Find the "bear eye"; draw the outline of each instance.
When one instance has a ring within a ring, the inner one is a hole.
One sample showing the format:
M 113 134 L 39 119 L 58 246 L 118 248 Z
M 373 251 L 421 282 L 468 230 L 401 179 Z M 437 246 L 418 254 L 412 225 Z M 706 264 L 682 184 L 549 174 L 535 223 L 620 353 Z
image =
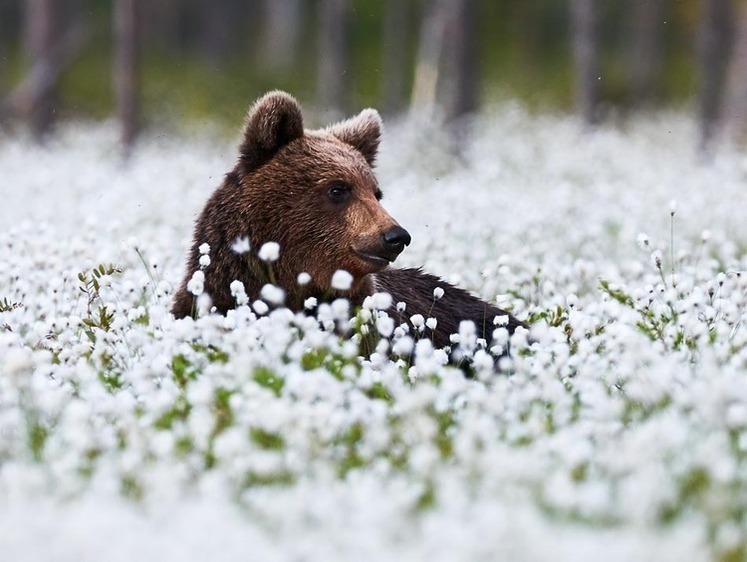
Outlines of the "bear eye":
M 334 203 L 343 203 L 347 198 L 351 189 L 346 184 L 340 183 L 336 183 L 329 187 L 327 193 L 330 200 Z

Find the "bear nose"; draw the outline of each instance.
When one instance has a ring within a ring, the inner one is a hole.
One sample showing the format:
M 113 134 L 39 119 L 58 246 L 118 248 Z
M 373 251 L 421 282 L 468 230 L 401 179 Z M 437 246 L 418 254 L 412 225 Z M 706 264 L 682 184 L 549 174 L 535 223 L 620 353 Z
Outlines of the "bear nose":
M 385 245 L 399 247 L 401 252 L 404 246 L 410 245 L 411 240 L 411 236 L 405 229 L 399 226 L 396 226 L 382 234 L 382 239 Z

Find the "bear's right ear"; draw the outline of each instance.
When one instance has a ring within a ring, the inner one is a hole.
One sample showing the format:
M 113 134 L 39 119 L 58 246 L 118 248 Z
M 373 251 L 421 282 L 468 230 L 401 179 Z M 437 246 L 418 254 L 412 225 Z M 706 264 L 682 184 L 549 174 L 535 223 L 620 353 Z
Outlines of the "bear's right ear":
M 380 142 L 382 129 L 382 121 L 378 112 L 374 109 L 369 108 L 363 110 L 360 114 L 345 121 L 329 126 L 325 130 L 356 149 L 362 154 L 370 166 L 374 167 Z
M 266 94 L 253 105 L 248 114 L 245 125 L 243 142 L 240 147 L 240 164 L 244 172 L 249 172 L 259 167 L 273 157 L 279 149 L 291 142 L 303 136 L 304 132 L 301 109 L 297 101 L 287 93 L 280 91 L 274 91 Z

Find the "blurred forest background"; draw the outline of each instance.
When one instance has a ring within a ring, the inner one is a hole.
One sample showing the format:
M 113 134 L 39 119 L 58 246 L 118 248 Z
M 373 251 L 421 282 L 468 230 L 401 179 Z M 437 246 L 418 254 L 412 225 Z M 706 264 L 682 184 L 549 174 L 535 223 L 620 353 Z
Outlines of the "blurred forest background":
M 747 124 L 747 0 L 0 0 L 0 126 L 7 129 L 27 128 L 40 141 L 63 119 L 116 117 L 121 124 L 123 144 L 130 147 L 143 127 L 205 122 L 218 123 L 235 130 L 250 102 L 268 89 L 283 88 L 295 94 L 308 108 L 315 108 L 320 122 L 372 105 L 387 114 L 439 109 L 449 124 L 497 100 L 518 99 L 531 108 L 576 111 L 585 126 L 661 107 L 684 107 L 699 119 L 699 149 L 708 150 L 720 137 L 742 138 Z

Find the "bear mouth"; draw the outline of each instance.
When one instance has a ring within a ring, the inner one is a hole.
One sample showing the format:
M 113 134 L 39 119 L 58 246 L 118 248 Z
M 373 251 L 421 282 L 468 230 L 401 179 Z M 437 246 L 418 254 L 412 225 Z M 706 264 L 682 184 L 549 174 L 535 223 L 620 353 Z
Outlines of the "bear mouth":
M 366 262 L 376 266 L 378 268 L 384 268 L 388 266 L 392 260 L 384 256 L 363 252 L 353 249 L 353 251 L 356 255 L 359 258 Z

